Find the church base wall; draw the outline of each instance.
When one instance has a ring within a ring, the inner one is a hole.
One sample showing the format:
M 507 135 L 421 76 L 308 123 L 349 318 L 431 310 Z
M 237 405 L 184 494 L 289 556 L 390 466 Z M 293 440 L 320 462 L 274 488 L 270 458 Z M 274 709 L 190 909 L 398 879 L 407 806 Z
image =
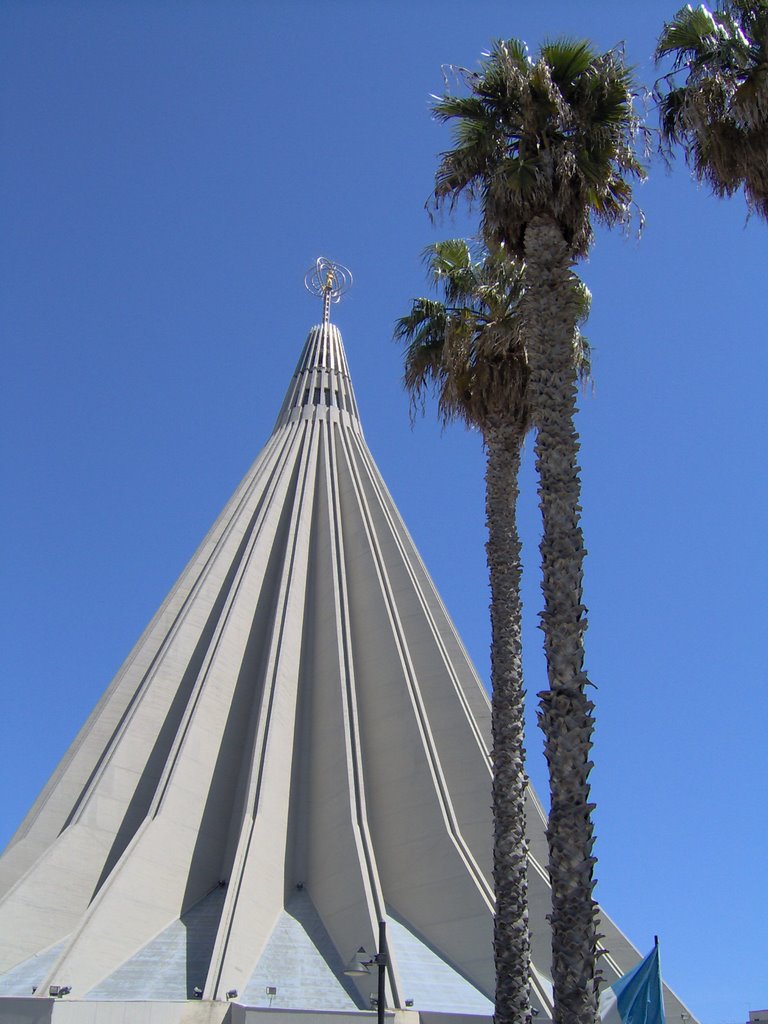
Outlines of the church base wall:
M 107 1001 L 14 997 L 0 997 L 0 1024 L 376 1024 L 376 1011 L 344 1012 L 253 1008 L 233 1002 L 207 1001 Z M 385 1013 L 385 1024 L 491 1024 L 492 1017 L 410 1010 L 393 1010 Z
M 232 1004 L 219 1002 L 187 1001 L 162 1002 L 158 1001 L 106 1001 L 39 998 L 2 997 L 0 1001 L 0 1024 L 222 1024 L 229 1023 Z

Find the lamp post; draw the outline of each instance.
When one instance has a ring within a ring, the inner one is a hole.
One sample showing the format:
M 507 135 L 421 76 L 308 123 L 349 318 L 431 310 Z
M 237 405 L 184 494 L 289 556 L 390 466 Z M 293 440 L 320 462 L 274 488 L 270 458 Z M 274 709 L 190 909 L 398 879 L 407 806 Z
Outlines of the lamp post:
M 374 956 L 369 958 L 364 947 L 360 947 L 344 971 L 345 976 L 364 976 L 370 974 L 369 967 L 376 964 L 378 971 L 377 1024 L 384 1024 L 385 997 L 386 970 L 389 963 L 386 935 L 386 922 L 382 920 L 379 923 L 378 950 Z

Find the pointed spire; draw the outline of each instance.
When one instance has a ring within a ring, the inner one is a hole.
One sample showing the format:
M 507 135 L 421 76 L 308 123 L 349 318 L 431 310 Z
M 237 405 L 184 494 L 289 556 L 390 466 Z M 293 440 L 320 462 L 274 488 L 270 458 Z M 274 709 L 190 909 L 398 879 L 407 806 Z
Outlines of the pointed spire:
M 321 256 L 305 275 L 305 286 L 309 292 L 323 298 L 323 322 L 310 330 L 275 426 L 275 430 L 302 418 L 337 418 L 361 431 L 359 417 L 340 330 L 330 322 L 330 304 L 339 300 L 352 284 L 351 271 Z
M 300 418 L 338 418 L 361 431 L 358 411 L 340 331 L 334 324 L 326 323 L 311 328 L 307 338 L 275 425 L 275 431 Z
M 349 955 L 361 946 L 387 956 L 378 1006 L 490 1016 L 494 989 L 489 701 L 362 436 L 340 334 L 327 320 L 310 331 L 275 430 L 81 731 L 0 860 L 0 1021 L 43 1017 L 21 1002 L 72 992 L 72 1021 L 135 1018 L 135 1000 L 162 1003 L 198 998 L 220 1003 L 208 1016 L 221 1021 L 234 991 L 246 1005 L 311 1011 L 368 1009 L 371 976 L 344 973 Z M 528 810 L 530 849 L 529 891 L 533 941 L 532 998 L 539 1012 L 552 1013 L 545 817 L 531 789 Z M 609 919 L 600 919 L 610 952 L 602 961 L 607 985 L 626 972 L 638 955 Z M 668 1015 L 686 1009 L 667 991 Z M 120 1004 L 94 1017 L 94 1003 Z

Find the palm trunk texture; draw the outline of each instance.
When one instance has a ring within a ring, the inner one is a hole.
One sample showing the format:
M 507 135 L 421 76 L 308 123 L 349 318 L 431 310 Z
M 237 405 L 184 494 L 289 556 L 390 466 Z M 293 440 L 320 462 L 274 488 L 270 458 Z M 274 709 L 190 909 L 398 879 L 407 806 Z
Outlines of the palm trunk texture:
M 526 776 L 525 770 L 520 581 L 521 575 L 520 546 L 516 523 L 521 437 L 517 429 L 503 425 L 485 430 L 487 454 L 486 485 L 487 558 L 491 592 L 491 621 L 494 853 L 494 877 L 496 900 L 494 943 L 496 973 L 495 1024 L 531 1024 L 529 985 L 530 959 L 527 889 L 527 845 L 525 819 Z
M 541 548 L 544 607 L 541 617 L 550 688 L 540 694 L 539 722 L 545 736 L 545 753 L 549 768 L 551 805 L 547 832 L 552 893 L 552 968 L 555 1024 L 596 1024 L 598 988 L 596 904 L 594 900 L 593 807 L 589 800 L 594 705 L 586 696 L 587 677 L 584 671 L 583 635 L 587 627 L 586 609 L 582 602 L 584 546 L 580 522 L 579 442 L 574 426 L 577 386 L 573 347 L 576 312 L 568 249 L 558 225 L 539 217 L 527 228 L 525 241 L 527 286 L 525 296 L 526 339 L 530 367 L 529 394 L 536 432 L 535 449 L 543 527 Z

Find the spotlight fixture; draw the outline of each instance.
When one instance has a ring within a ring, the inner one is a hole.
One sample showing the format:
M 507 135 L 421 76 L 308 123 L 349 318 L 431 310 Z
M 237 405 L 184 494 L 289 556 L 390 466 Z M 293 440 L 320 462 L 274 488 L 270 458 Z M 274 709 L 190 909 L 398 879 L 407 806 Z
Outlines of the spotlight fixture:
M 196 986 L 193 990 L 193 998 L 198 999 L 202 999 L 203 992 L 202 988 Z
M 363 946 L 360 946 L 357 951 L 350 959 L 343 973 L 348 976 L 364 976 L 370 974 L 369 967 L 374 961 L 368 954 Z
M 384 1024 L 384 1015 L 386 1004 L 386 994 L 385 990 L 386 972 L 390 964 L 387 947 L 386 934 L 386 923 L 382 919 L 379 923 L 379 933 L 378 950 L 376 954 L 372 956 L 367 953 L 364 947 L 360 946 L 348 963 L 343 974 L 354 977 L 363 977 L 371 973 L 369 967 L 376 966 L 378 974 L 378 992 L 371 995 L 371 1008 L 377 1009 L 377 1024 Z
M 231 989 L 226 992 L 226 998 L 229 1000 L 236 999 L 238 996 L 238 989 Z
M 52 997 L 59 998 L 71 993 L 71 986 L 67 986 L 51 985 L 49 988 L 49 995 Z
M 408 1008 L 412 1008 L 414 1004 L 414 1000 L 412 999 L 405 999 L 405 1007 Z

